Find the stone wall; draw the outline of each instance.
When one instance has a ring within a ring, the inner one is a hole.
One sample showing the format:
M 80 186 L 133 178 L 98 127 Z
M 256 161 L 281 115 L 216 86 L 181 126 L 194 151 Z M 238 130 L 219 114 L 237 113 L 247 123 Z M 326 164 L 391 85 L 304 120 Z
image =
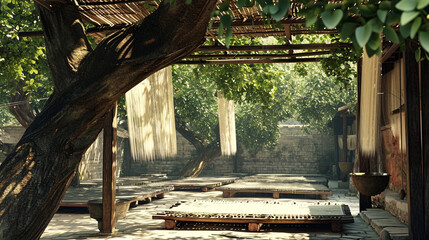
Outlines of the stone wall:
M 261 151 L 254 155 L 250 154 L 247 150 L 243 150 L 237 157 L 220 157 L 206 167 L 201 175 L 227 175 L 235 172 L 252 174 L 263 173 L 276 173 L 315 174 L 320 173 L 319 168 L 320 165 L 329 166 L 334 164 L 334 136 L 315 134 L 305 134 L 300 126 L 281 126 L 280 131 L 281 136 L 277 145 L 272 151 L 265 150 Z M 194 147 L 190 144 L 179 134 L 177 134 L 178 152 L 177 157 L 163 160 L 156 160 L 152 162 L 133 162 L 127 175 L 138 175 L 148 173 L 165 173 L 171 176 L 177 175 L 180 168 L 184 166 L 186 161 L 194 154 Z
M 102 178 L 103 158 L 103 130 L 98 137 L 87 151 L 84 156 L 79 166 L 79 180 L 96 179 Z M 118 178 L 122 171 L 122 165 L 124 157 L 124 139 L 119 137 L 117 139 L 117 173 Z

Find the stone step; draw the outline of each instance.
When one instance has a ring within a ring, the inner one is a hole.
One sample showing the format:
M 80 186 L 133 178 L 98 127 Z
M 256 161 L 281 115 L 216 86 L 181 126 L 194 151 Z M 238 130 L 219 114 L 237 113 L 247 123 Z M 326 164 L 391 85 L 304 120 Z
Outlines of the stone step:
M 405 240 L 409 239 L 408 229 L 407 225 L 401 222 L 387 211 L 382 209 L 368 209 L 360 213 L 361 218 L 368 224 L 372 226 L 379 235 L 381 240 Z

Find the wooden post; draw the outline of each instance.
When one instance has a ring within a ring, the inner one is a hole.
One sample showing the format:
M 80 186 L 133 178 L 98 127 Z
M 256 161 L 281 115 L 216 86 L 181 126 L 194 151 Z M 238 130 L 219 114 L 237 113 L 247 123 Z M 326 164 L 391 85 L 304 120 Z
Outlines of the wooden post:
M 342 120 L 342 138 L 343 144 L 342 144 L 343 149 L 342 154 L 342 162 L 347 162 L 347 115 L 346 111 L 348 110 L 343 110 L 345 111 L 341 114 Z
M 419 68 L 419 64 L 414 57 L 414 53 L 417 48 L 417 44 L 414 41 L 406 40 L 405 62 L 406 78 L 405 84 L 406 96 L 406 110 L 407 144 L 409 169 L 408 174 L 408 196 L 409 218 L 409 229 L 410 239 L 425 239 L 424 234 L 425 230 L 425 213 L 424 192 L 422 150 L 420 112 L 420 99 L 425 99 L 420 97 Z
M 359 59 L 357 65 L 357 89 L 358 93 L 357 110 L 356 116 L 357 120 L 357 145 L 356 147 L 358 156 L 357 157 L 358 165 L 359 167 L 358 171 L 361 172 L 369 172 L 368 159 L 363 157 L 360 150 L 360 138 L 359 133 L 360 123 L 360 105 L 361 93 L 362 71 L 362 59 Z M 363 195 L 359 193 L 359 207 L 360 211 L 363 211 L 367 209 L 367 208 L 371 208 L 371 197 L 369 196 Z
M 410 239 L 425 239 L 425 228 L 427 229 L 425 222 L 424 182 L 424 173 L 422 153 L 421 129 L 422 125 L 420 120 L 421 116 L 420 107 L 420 100 L 425 102 L 428 100 L 424 100 L 427 96 L 420 98 L 419 63 L 415 59 L 415 52 L 418 46 L 417 43 L 411 40 L 406 40 L 406 49 L 404 54 L 406 77 L 405 81 L 406 101 L 406 121 L 408 164 L 408 192 L 409 226 L 409 231 Z M 423 72 L 427 72 L 425 68 Z
M 103 219 L 102 217 L 103 224 L 102 228 L 101 233 L 109 234 L 114 232 L 116 222 L 115 219 L 116 197 L 116 169 L 117 165 L 116 160 L 116 142 L 117 120 L 117 104 L 115 103 L 110 112 L 107 114 L 104 127 L 103 154 Z
M 425 60 L 421 62 L 421 96 L 425 96 L 421 98 L 422 124 L 422 128 L 423 164 L 423 171 L 424 195 L 424 199 L 425 207 L 424 205 L 425 226 L 423 234 L 425 236 L 429 236 L 429 144 L 428 146 L 429 138 L 429 125 L 427 124 L 429 121 L 429 75 L 429 60 Z

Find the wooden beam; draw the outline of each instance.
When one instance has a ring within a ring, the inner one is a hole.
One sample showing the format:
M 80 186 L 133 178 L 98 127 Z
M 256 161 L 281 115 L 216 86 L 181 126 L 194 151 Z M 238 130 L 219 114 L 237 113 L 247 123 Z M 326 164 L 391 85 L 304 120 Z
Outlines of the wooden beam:
M 51 7 L 50 3 L 49 5 L 45 0 L 35 0 L 33 1 L 45 8 L 50 11 L 52 10 Z
M 422 161 L 423 167 L 423 180 L 424 186 L 423 190 L 424 197 L 423 195 L 425 205 L 424 206 L 424 211 L 425 221 L 424 226 L 425 226 L 423 234 L 425 236 L 429 236 L 429 125 L 427 124 L 429 121 L 429 81 L 428 83 L 429 75 L 429 62 L 426 58 L 425 60 L 421 62 L 421 95 L 426 97 L 421 97 L 421 101 L 422 123 L 422 129 L 423 163 Z
M 420 101 L 419 64 L 415 59 L 415 52 L 418 47 L 417 42 L 407 39 L 405 40 L 406 49 L 404 54 L 406 77 L 405 85 L 406 97 L 406 116 L 408 164 L 408 197 L 409 219 L 409 233 L 410 239 L 425 239 L 425 221 L 424 183 L 422 155 L 422 151 L 420 111 Z
M 274 35 L 285 35 L 285 31 L 281 30 L 277 30 L 267 29 L 267 31 L 254 31 L 242 32 L 234 31 L 234 28 L 233 30 L 233 36 L 247 36 Z M 334 34 L 339 32 L 336 30 L 326 30 L 316 31 L 303 29 L 299 29 L 297 30 L 291 30 L 291 35 L 295 35 L 306 34 L 304 35 L 313 34 L 317 34 L 315 35 L 322 34 Z M 212 30 L 207 32 L 208 36 L 206 37 L 212 37 L 210 36 L 214 34 L 217 34 L 217 29 L 210 29 Z
M 129 26 L 130 25 L 115 25 L 117 26 L 109 27 L 93 27 L 86 29 L 86 34 L 91 36 L 92 35 L 105 32 L 109 32 L 119 30 Z M 18 35 L 20 37 L 43 37 L 44 35 L 43 31 L 39 30 L 35 31 L 31 31 L 19 32 Z
M 101 2 L 85 2 L 77 1 L 78 5 L 81 6 L 91 6 L 108 5 L 112 5 L 121 4 L 137 2 L 151 2 L 153 1 L 145 0 L 115 0 L 117 1 Z
M 231 27 L 237 27 L 256 26 L 270 26 L 268 25 L 267 25 L 266 21 L 260 20 L 253 21 L 249 20 L 247 21 L 241 22 L 243 21 L 234 21 L 231 23 Z M 305 19 L 303 18 L 295 18 L 293 19 L 284 19 L 279 22 L 281 24 L 305 24 Z M 217 29 L 219 26 L 219 22 L 214 22 L 212 25 L 212 29 Z
M 292 43 L 292 39 L 291 26 L 290 24 L 286 24 L 284 25 L 285 29 L 286 44 L 288 45 Z M 293 50 L 289 50 L 288 54 L 293 54 Z
M 117 104 L 115 103 L 110 112 L 106 116 L 103 134 L 103 179 L 103 215 L 102 222 L 103 224 L 101 232 L 109 234 L 114 232 L 116 222 L 115 220 L 116 198 L 116 170 L 117 166 L 116 157 L 116 146 L 117 116 Z
M 206 59 L 221 58 L 225 59 L 238 58 L 259 58 L 257 59 L 266 58 L 275 58 L 296 57 L 315 56 L 326 55 L 331 53 L 331 51 L 315 51 L 313 52 L 306 52 L 290 54 L 212 54 L 190 55 L 185 58 L 202 59 Z
M 423 234 L 425 236 L 429 236 L 429 143 L 429 125 L 427 124 L 429 121 L 429 99 L 427 96 L 429 96 L 429 84 L 427 80 L 429 77 L 429 62 L 426 58 L 425 60 L 421 62 L 421 95 L 426 97 L 421 97 L 421 115 L 422 123 L 426 123 L 421 125 L 422 127 L 422 139 L 423 155 L 422 153 L 423 160 L 422 165 L 423 163 L 423 182 L 424 186 L 423 190 L 424 206 L 424 211 L 425 221 L 424 226 L 425 226 Z
M 394 53 L 395 53 L 398 48 L 399 50 L 400 45 L 398 44 L 394 44 L 391 46 L 385 51 L 383 53 L 381 61 L 383 63 L 387 61 L 393 54 Z
M 271 45 L 249 46 L 231 46 L 228 48 L 220 46 L 201 46 L 195 50 L 195 52 L 200 51 L 271 51 L 292 50 L 298 50 L 321 49 L 334 49 L 339 47 L 344 48 L 348 48 L 353 46 L 348 43 L 339 43 L 341 44 L 331 43 L 327 44 L 323 43 L 317 44 L 299 44 L 277 45 Z
M 176 62 L 175 64 L 201 65 L 217 65 L 238 64 L 254 64 L 275 63 L 292 63 L 313 62 L 318 62 L 322 60 L 324 58 L 297 58 L 295 59 L 236 59 L 214 60 L 200 60 L 196 61 L 190 60 L 184 60 Z

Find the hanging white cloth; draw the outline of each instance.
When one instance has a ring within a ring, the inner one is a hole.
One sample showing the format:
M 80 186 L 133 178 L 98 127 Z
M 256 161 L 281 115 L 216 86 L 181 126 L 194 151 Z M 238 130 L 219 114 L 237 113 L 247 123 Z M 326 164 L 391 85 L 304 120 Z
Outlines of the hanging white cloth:
M 221 151 L 223 156 L 230 156 L 235 155 L 237 150 L 236 139 L 235 122 L 234 101 L 225 99 L 221 91 L 218 91 L 217 95 L 218 97 L 218 111 L 219 125 L 220 139 Z
M 171 65 L 153 74 L 126 93 L 126 103 L 128 119 L 128 126 L 132 158 L 137 161 L 146 161 L 158 158 L 162 159 L 177 154 L 176 134 L 174 113 L 173 92 Z

